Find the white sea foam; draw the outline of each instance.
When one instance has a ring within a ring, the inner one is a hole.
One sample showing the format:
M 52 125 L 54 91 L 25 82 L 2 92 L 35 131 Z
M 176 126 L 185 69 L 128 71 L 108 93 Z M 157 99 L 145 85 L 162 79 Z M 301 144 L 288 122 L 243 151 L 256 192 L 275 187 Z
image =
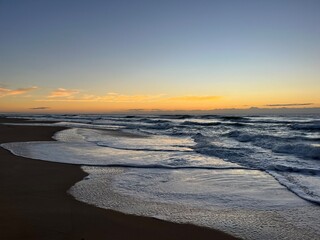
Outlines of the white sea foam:
M 131 214 L 155 217 L 179 223 L 190 223 L 222 230 L 245 239 L 316 239 L 320 237 L 319 220 L 320 208 L 304 201 L 288 191 L 280 185 L 269 175 L 260 171 L 232 170 L 173 170 L 169 171 L 158 169 L 130 169 L 83 167 L 84 170 L 90 174 L 89 178 L 78 183 L 70 189 L 70 193 L 77 199 L 107 209 L 112 209 Z
M 88 129 L 68 129 L 57 133 L 54 137 L 58 142 L 18 142 L 1 144 L 1 146 L 9 150 L 16 155 L 42 160 L 49 161 L 82 165 L 119 166 L 167 168 L 191 168 L 195 167 L 202 168 L 241 168 L 239 165 L 226 162 L 220 159 L 206 156 L 198 154 L 192 151 L 188 151 L 187 147 L 179 147 L 179 139 L 172 137 L 171 138 L 153 136 L 148 146 L 142 145 L 143 150 L 139 150 L 139 146 L 137 145 L 138 150 L 133 148 L 134 142 L 139 143 L 146 144 L 145 140 L 134 136 L 129 137 L 120 133 L 115 135 L 107 131 Z M 104 142 L 111 143 L 110 139 L 112 139 L 125 149 L 121 149 L 110 147 L 103 147 L 96 143 Z M 181 145 L 187 141 L 186 139 L 181 139 Z M 165 142 L 159 143 L 166 138 Z M 171 151 L 175 149 L 180 149 L 176 151 Z M 149 147 L 148 151 L 144 150 Z
M 280 173 L 276 171 L 268 171 L 271 175 L 275 177 L 281 184 L 287 187 L 291 191 L 295 193 L 299 196 L 309 201 L 314 202 L 320 204 L 320 177 L 318 174 L 314 175 L 309 173 L 289 172 L 282 172 Z

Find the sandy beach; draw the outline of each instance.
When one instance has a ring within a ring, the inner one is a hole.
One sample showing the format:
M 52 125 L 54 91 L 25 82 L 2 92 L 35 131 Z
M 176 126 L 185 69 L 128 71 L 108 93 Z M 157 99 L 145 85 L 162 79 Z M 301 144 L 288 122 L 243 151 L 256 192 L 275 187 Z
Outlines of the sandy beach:
M 86 176 L 79 166 L 39 161 L 15 156 L 5 149 L 0 148 L 0 160 L 1 164 L 0 173 L 0 227 L 1 239 L 185 239 L 236 239 L 231 236 L 222 232 L 187 224 L 177 224 L 151 218 L 129 215 L 109 210 L 102 209 L 77 201 L 71 196 L 67 194 L 67 190 L 74 184 Z M 64 129 L 60 127 L 18 126 L 0 125 L 0 143 L 23 141 L 49 141 L 55 132 Z M 23 120 L 1 118 L 0 122 L 19 122 Z

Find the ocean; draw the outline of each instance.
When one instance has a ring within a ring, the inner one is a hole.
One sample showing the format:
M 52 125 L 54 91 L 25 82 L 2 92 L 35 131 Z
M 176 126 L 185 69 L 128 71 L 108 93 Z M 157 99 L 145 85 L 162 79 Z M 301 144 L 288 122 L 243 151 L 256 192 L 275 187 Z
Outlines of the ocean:
M 78 164 L 90 175 L 69 189 L 69 193 L 79 200 L 103 208 L 112 209 L 126 213 L 153 217 L 170 221 L 188 223 L 219 229 L 245 239 L 320 239 L 320 116 L 230 116 L 208 115 L 16 115 L 12 117 L 25 117 L 45 123 L 23 123 L 29 125 L 64 126 L 69 128 L 56 133 L 53 137 L 57 142 L 37 142 L 7 143 L 0 145 L 17 155 L 40 160 Z

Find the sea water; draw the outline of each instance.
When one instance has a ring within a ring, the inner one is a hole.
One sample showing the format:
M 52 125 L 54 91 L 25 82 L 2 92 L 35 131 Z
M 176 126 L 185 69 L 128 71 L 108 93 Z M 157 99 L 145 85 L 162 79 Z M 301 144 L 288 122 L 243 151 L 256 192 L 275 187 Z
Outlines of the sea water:
M 8 143 L 0 145 L 17 155 L 42 160 L 78 164 L 90 175 L 68 191 L 77 199 L 104 208 L 117 210 L 127 213 L 155 217 L 176 222 L 186 222 L 219 229 L 246 239 L 320 239 L 320 120 L 318 116 L 278 117 L 273 116 L 263 117 L 195 116 L 178 115 L 156 116 L 60 115 L 28 116 L 35 120 L 48 120 L 56 122 L 41 125 L 58 126 L 66 126 L 70 128 L 59 132 L 54 135 L 55 142 Z

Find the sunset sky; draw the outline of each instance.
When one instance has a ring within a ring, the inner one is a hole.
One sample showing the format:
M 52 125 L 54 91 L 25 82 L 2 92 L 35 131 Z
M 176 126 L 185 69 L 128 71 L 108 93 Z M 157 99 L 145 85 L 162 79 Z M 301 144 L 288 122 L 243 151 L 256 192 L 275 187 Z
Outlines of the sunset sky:
M 264 108 L 287 107 L 320 107 L 320 0 L 231 1 L 195 0 L 124 1 L 120 0 L 108 1 L 62 1 L 0 0 L 0 112 L 115 112 L 135 109 L 154 110 L 202 110 L 228 108 L 246 108 L 255 107 Z

